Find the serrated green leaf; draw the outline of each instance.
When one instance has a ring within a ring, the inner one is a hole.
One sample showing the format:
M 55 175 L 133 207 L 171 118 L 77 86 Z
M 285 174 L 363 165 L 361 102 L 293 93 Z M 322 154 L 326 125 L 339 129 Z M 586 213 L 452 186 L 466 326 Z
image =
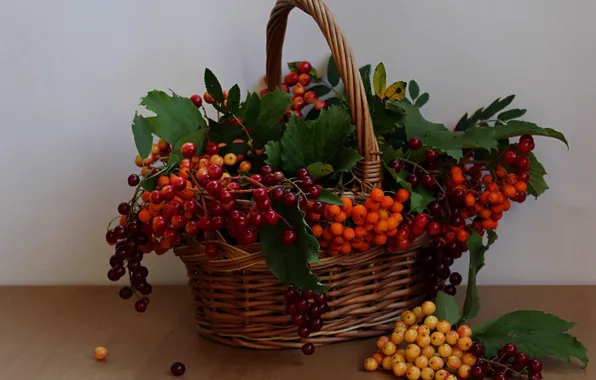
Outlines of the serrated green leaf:
M 314 67 L 312 67 L 308 74 L 311 77 L 311 81 L 315 82 L 319 82 L 321 79 L 322 78 L 320 74 L 316 68 Z
M 527 110 L 525 109 L 514 109 L 503 112 L 497 116 L 498 120 L 505 121 L 511 120 L 514 119 L 521 117 L 525 114 Z
M 323 84 L 319 84 L 321 85 L 316 85 L 308 89 L 310 91 L 314 91 L 317 96 L 317 97 L 321 97 L 327 94 L 331 91 L 331 88 Z
M 258 118 L 253 127 L 251 135 L 255 149 L 262 149 L 266 143 L 271 140 L 278 140 L 282 135 L 282 127 L 279 122 L 281 118 L 292 103 L 290 94 L 277 89 L 273 92 L 269 92 L 262 97 L 260 101 L 260 110 Z
M 233 144 L 228 144 L 220 149 L 219 153 L 222 157 L 223 156 L 229 153 L 232 153 L 236 155 L 240 155 L 246 153 L 249 149 L 250 151 L 250 146 L 246 143 L 231 143 Z
M 313 107 L 304 118 L 304 120 L 310 121 L 311 120 L 315 120 L 319 117 L 320 113 L 321 112 L 315 109 Z
M 459 308 L 456 301 L 454 297 L 446 294 L 440 290 L 437 294 L 434 302 L 436 306 L 436 311 L 434 315 L 440 320 L 445 320 L 452 324 L 454 324 L 458 321 L 460 314 Z
M 334 60 L 333 56 L 331 55 L 328 62 L 327 73 L 327 79 L 330 85 L 334 87 L 338 85 L 340 80 L 338 69 Z
M 292 62 L 288 62 L 287 64 L 288 68 L 290 71 L 299 73 L 298 65 L 302 62 L 300 61 L 294 61 Z
M 333 167 L 329 164 L 324 163 L 320 162 L 316 162 L 307 166 L 307 170 L 309 171 L 310 175 L 310 177 L 316 180 L 323 177 L 328 175 L 334 172 L 334 171 Z
M 197 148 L 197 152 L 200 153 L 204 151 L 207 129 L 201 129 L 197 131 L 182 137 L 174 144 L 167 166 L 171 167 L 179 163 L 182 159 L 181 149 L 182 145 L 189 142 L 195 144 Z
M 381 151 L 383 152 L 383 155 L 381 156 L 383 165 L 385 169 L 399 186 L 406 189 L 411 193 L 412 192 L 412 188 L 410 183 L 405 180 L 409 174 L 407 171 L 400 171 L 400 173 L 396 173 L 389 165 L 392 160 L 397 159 L 403 157 L 403 150 L 401 149 L 395 150 L 392 146 L 388 145 L 382 147 Z
M 411 211 L 415 213 L 421 213 L 425 210 L 429 203 L 437 199 L 429 191 L 425 189 L 420 186 L 416 187 L 418 188 L 412 190 L 410 199 L 411 205 Z
M 357 162 L 361 161 L 363 158 L 355 149 L 347 147 L 340 147 L 337 151 L 333 158 L 329 161 L 337 172 L 348 172 L 355 166 Z
M 511 95 L 501 100 L 500 98 L 496 100 L 487 107 L 483 112 L 481 118 L 483 120 L 489 120 L 496 114 L 504 109 L 511 104 L 515 97 L 515 95 Z
M 494 132 L 494 139 L 501 139 L 524 135 L 544 136 L 557 139 L 566 144 L 569 149 L 569 146 L 564 134 L 551 128 L 543 128 L 538 126 L 537 124 L 525 121 L 514 120 L 509 122 L 504 127 L 489 129 Z
M 281 141 L 269 141 L 265 146 L 265 153 L 267 156 L 266 163 L 276 169 L 279 170 L 283 168 L 281 159 L 282 145 Z
M 335 205 L 343 206 L 343 203 L 339 197 L 325 188 L 321 188 L 321 193 L 317 201 Z
M 247 129 L 255 126 L 253 125 L 257 122 L 260 112 L 261 100 L 257 93 L 252 93 L 247 96 L 246 103 L 246 111 L 243 116 L 243 123 Z
M 530 168 L 529 172 L 530 176 L 530 179 L 527 185 L 527 190 L 528 194 L 533 195 L 536 199 L 547 190 L 550 188 L 544 179 L 544 177 L 547 173 L 544 167 L 538 160 L 534 153 L 530 152 L 527 157 L 529 158 L 530 162 Z
M 409 92 L 410 98 L 414 101 L 417 99 L 420 93 L 420 90 L 419 86 L 415 80 L 411 80 L 408 85 Z
M 149 177 L 144 178 L 141 182 L 141 187 L 145 190 L 150 192 L 156 189 L 157 185 L 157 181 L 159 176 L 166 173 L 173 168 L 174 165 L 170 164 L 168 161 L 168 165 L 167 165 L 163 167 L 156 173 Z M 172 160 L 172 157 L 170 157 L 170 161 Z
M 228 93 L 228 97 L 226 101 L 226 106 L 228 107 L 229 111 L 236 114 L 239 110 L 240 102 L 240 89 L 238 85 L 236 84 L 230 89 Z
M 132 128 L 134 139 L 135 145 L 139 154 L 143 159 L 148 157 L 151 153 L 153 141 L 153 137 L 150 125 L 144 117 L 138 114 L 136 114 L 133 120 Z
M 206 68 L 205 70 L 204 77 L 205 85 L 208 93 L 217 101 L 221 103 L 224 102 L 222 86 L 215 75 L 210 69 Z
M 330 109 L 331 106 L 339 106 L 344 107 L 342 100 L 336 97 L 332 97 L 325 100 L 325 101 Z
M 373 80 L 373 87 L 375 92 L 378 97 L 382 99 L 385 97 L 386 85 L 386 71 L 383 63 L 379 63 L 376 68 L 374 73 Z
M 243 130 L 237 126 L 230 124 L 220 124 L 213 120 L 209 119 L 209 135 L 211 140 L 218 143 L 223 143 L 230 144 L 236 139 L 242 136 Z
M 366 65 L 362 67 L 359 70 L 367 98 L 370 104 L 372 96 L 371 79 L 371 74 L 370 76 L 371 69 L 371 65 Z
M 425 92 L 416 99 L 415 106 L 419 108 L 423 107 L 428 101 L 430 97 L 430 95 L 426 92 Z
M 455 126 L 454 131 L 464 131 L 467 129 L 468 123 L 468 115 L 467 113 L 462 116 L 462 117 Z
M 267 265 L 276 278 L 283 282 L 287 286 L 292 284 L 305 291 L 309 290 L 318 293 L 327 291 L 328 287 L 322 284 L 317 276 L 313 274 L 308 264 L 310 262 L 319 262 L 318 255 L 319 244 L 317 240 L 312 234 L 304 219 L 305 213 L 297 208 L 289 208 L 281 202 L 273 201 L 273 209 L 281 215 L 292 227 L 298 236 L 295 244 L 288 246 L 283 243 L 283 231 L 288 228 L 285 223 L 263 226 L 261 236 L 262 251 L 266 259 Z
M 472 326 L 474 337 L 485 345 L 487 357 L 493 357 L 497 355 L 499 347 L 505 344 L 510 343 L 517 345 L 519 351 L 524 352 L 532 357 L 553 356 L 560 360 L 570 362 L 572 357 L 579 358 L 586 366 L 589 361 L 586 348 L 574 337 L 566 332 L 575 324 L 541 311 L 520 310 L 506 314 L 495 320 L 485 322 L 477 326 Z
M 468 283 L 464 305 L 462 311 L 461 320 L 463 321 L 471 319 L 476 317 L 480 308 L 480 298 L 478 292 L 476 279 L 478 273 L 485 264 L 485 253 L 496 240 L 497 236 L 496 232 L 487 230 L 488 240 L 486 247 L 483 243 L 482 238 L 477 231 L 473 230 L 468 237 L 467 243 L 470 253 Z
M 175 144 L 180 138 L 206 126 L 206 122 L 201 115 L 198 109 L 189 98 L 179 96 L 173 92 L 171 96 L 162 91 L 155 90 L 150 92 L 142 99 L 141 104 L 156 114 L 156 116 L 146 117 L 145 120 L 150 126 L 153 134 L 163 139 L 170 144 Z

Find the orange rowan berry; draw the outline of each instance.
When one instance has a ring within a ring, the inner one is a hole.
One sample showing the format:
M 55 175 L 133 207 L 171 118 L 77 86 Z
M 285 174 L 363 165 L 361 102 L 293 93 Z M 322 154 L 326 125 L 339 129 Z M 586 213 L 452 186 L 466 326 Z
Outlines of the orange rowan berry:
M 457 174 L 452 177 L 452 181 L 457 185 L 460 185 L 464 183 L 465 181 L 465 179 L 462 174 Z
M 467 194 L 465 200 L 467 206 L 474 206 L 476 202 L 476 198 L 471 194 Z
M 347 219 L 347 216 L 345 212 L 343 211 L 341 211 L 341 212 L 337 214 L 335 218 L 335 222 L 342 223 Z
M 372 231 L 374 228 L 374 224 L 366 224 L 365 227 L 367 231 Z
M 507 199 L 506 199 L 502 206 L 503 207 L 503 211 L 508 211 L 510 209 L 511 205 L 510 201 Z
M 455 241 L 456 237 L 455 233 L 454 231 L 450 231 L 446 233 L 445 234 L 445 239 L 447 242 L 451 242 Z
M 341 212 L 341 209 L 336 205 L 330 205 L 326 210 L 328 214 L 328 217 L 325 219 L 328 219 L 330 221 L 334 221 L 335 217 Z
M 401 188 L 403 189 L 399 189 L 396 194 L 396 200 L 401 203 L 403 203 L 407 201 L 410 197 L 410 192 L 409 194 L 408 190 Z
M 370 249 L 370 245 L 369 242 L 364 242 L 360 248 L 357 249 L 361 252 L 369 251 L 368 250 Z
M 144 191 L 141 196 L 143 201 L 146 202 L 146 203 L 150 201 L 150 192 L 146 191 Z
M 346 241 L 351 241 L 356 236 L 355 233 L 354 229 L 350 227 L 346 227 L 348 228 L 344 228 L 344 230 L 342 234 L 343 239 Z
M 450 345 L 455 346 L 460 338 L 459 334 L 454 330 L 450 330 L 445 334 L 446 338 L 446 342 Z M 451 355 L 446 355 L 449 356 Z
M 334 237 L 333 233 L 331 231 L 330 227 L 325 227 L 323 231 L 323 236 L 324 240 L 329 241 L 331 241 Z
M 319 224 L 317 224 L 313 226 L 312 225 L 312 229 L 311 227 L 314 236 L 318 238 L 322 236 L 323 233 L 323 229 L 321 225 Z
M 387 240 L 387 236 L 383 234 L 376 234 L 374 237 L 373 242 L 375 245 L 382 246 L 386 244 Z
M 388 225 L 387 221 L 383 220 L 379 220 L 374 226 L 374 231 L 379 234 L 386 232 L 388 229 Z
M 157 180 L 157 186 L 162 187 L 168 185 L 169 185 L 169 180 L 168 176 L 162 175 L 160 175 Z
M 127 217 L 124 215 L 121 216 L 119 221 L 120 225 L 126 225 L 126 223 Z
M 332 225 L 331 223 L 330 229 L 332 234 L 337 236 L 341 236 L 344 230 L 344 226 L 342 224 L 335 222 Z
M 518 178 L 515 174 L 511 173 L 509 173 L 507 179 L 507 183 L 513 185 L 514 185 L 518 182 Z
M 370 194 L 370 199 L 375 200 L 373 201 L 379 202 L 383 200 L 384 194 L 382 190 L 378 188 L 373 189 Z
M 458 166 L 452 166 L 450 170 L 451 177 L 457 174 L 461 174 L 462 173 L 462 169 Z
M 387 219 L 387 229 L 390 230 L 396 229 L 399 224 L 398 219 L 393 215 Z
M 360 238 L 364 237 L 367 233 L 366 229 L 365 228 L 360 226 L 356 226 L 354 229 L 355 236 L 356 238 Z
M 470 366 L 474 366 L 475 365 L 477 361 L 477 357 L 475 356 L 471 353 L 465 353 L 462 358 L 462 362 Z
M 487 205 L 489 203 L 488 199 L 490 192 L 486 191 L 484 191 L 481 195 L 479 199 L 480 203 L 484 205 Z
M 386 209 L 388 209 L 393 205 L 394 201 L 390 196 L 384 196 L 380 203 L 381 204 L 381 208 Z
M 460 216 L 465 220 L 465 219 L 469 219 L 470 217 L 469 211 L 466 209 L 464 209 L 460 212 Z
M 190 175 L 190 168 L 186 167 L 184 168 L 180 168 L 179 173 L 180 176 L 185 179 L 188 179 Z
M 502 213 L 504 210 L 504 203 L 502 204 L 496 204 L 492 206 L 491 206 L 490 210 L 491 209 L 492 214 Z
M 491 192 L 489 195 L 488 199 L 491 204 L 500 203 L 498 202 L 499 198 L 498 194 L 501 194 L 496 192 Z
M 501 165 L 498 165 L 495 170 L 495 174 L 498 178 L 502 178 L 507 177 L 507 172 L 505 168 Z
M 357 249 L 361 249 L 364 243 L 363 241 L 356 241 L 354 240 L 350 242 L 352 248 Z
M 389 218 L 389 214 L 386 210 L 382 209 L 381 208 L 378 212 L 380 221 L 381 220 L 387 220 Z
M 379 219 L 379 213 L 375 211 L 372 211 L 368 213 L 366 217 L 366 222 L 370 224 L 372 224 L 377 223 L 377 222 Z
M 362 219 L 366 217 L 367 213 L 367 212 L 366 208 L 362 205 L 357 205 L 353 207 L 352 212 L 352 218 L 355 219 Z
M 319 243 L 321 248 L 325 248 L 329 247 L 329 242 L 321 239 L 319 239 Z
M 390 211 L 395 214 L 396 213 L 401 213 L 403 210 L 403 204 L 399 202 L 394 202 L 391 206 Z
M 343 205 L 342 210 L 343 211 L 345 212 L 347 216 L 350 216 L 352 212 L 353 208 L 353 204 L 351 199 L 349 198 L 343 197 L 339 199 L 342 201 Z
M 497 183 L 494 182 L 487 186 L 489 192 L 493 192 L 497 193 L 499 192 L 499 188 Z
M 522 181 L 515 183 L 515 189 L 519 192 L 525 192 L 527 189 L 527 184 L 524 182 L 520 182 Z
M 351 244 L 348 242 L 344 242 L 340 249 L 340 252 L 344 254 L 347 254 L 351 252 L 352 248 Z
M 333 243 L 336 245 L 339 250 L 340 246 L 344 244 L 344 241 L 342 237 L 340 236 L 336 236 L 333 239 Z
M 366 208 L 369 212 L 372 211 L 379 209 L 380 205 L 380 203 L 376 201 L 375 201 L 371 198 L 370 198 L 365 201 L 365 206 Z
M 486 219 L 485 221 L 484 219 L 481 223 L 482 228 L 487 230 L 496 229 L 498 225 L 498 222 L 494 221 L 491 219 Z
M 392 229 L 385 232 L 386 235 L 390 237 L 395 236 L 396 236 L 398 232 L 397 228 L 393 229 Z
M 140 211 L 138 216 L 142 223 L 149 223 L 152 219 L 152 217 L 148 210 L 146 209 L 144 209 Z
M 494 221 L 498 221 L 499 220 L 503 217 L 503 213 L 494 213 L 491 215 L 491 219 Z
M 462 229 L 463 230 L 459 230 L 456 235 L 457 235 L 457 240 L 461 241 L 459 242 L 463 242 L 467 241 L 469 235 L 467 231 Z
M 490 209 L 484 208 L 479 212 L 479 216 L 483 219 L 489 219 L 492 213 Z
M 484 184 L 488 186 L 489 184 L 493 183 L 494 180 L 492 175 L 490 174 L 486 174 L 482 179 L 483 184 Z

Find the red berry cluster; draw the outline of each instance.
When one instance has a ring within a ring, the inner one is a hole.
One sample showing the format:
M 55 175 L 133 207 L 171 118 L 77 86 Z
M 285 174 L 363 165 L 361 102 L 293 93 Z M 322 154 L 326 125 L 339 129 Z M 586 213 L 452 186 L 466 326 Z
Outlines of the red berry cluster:
M 292 324 L 297 327 L 298 335 L 302 338 L 308 338 L 311 333 L 321 331 L 323 324 L 321 316 L 329 310 L 327 303 L 327 298 L 324 293 L 318 294 L 308 291 L 302 291 L 292 286 L 284 291 L 284 296 L 286 304 L 286 313 L 290 315 Z M 315 346 L 310 342 L 303 345 L 302 350 L 305 355 L 312 355 L 315 350 Z
M 513 344 L 505 344 L 499 351 L 497 356 L 489 359 L 485 358 L 480 360 L 472 369 L 470 373 L 472 379 L 477 380 L 481 380 L 488 376 L 492 377 L 496 380 L 507 380 L 527 374 L 527 380 L 542 380 L 542 364 L 540 360 L 536 359 L 530 359 L 526 353 L 522 352 L 518 352 L 517 346 Z M 475 343 L 469 351 L 480 358 L 484 357 L 484 346 L 479 343 Z

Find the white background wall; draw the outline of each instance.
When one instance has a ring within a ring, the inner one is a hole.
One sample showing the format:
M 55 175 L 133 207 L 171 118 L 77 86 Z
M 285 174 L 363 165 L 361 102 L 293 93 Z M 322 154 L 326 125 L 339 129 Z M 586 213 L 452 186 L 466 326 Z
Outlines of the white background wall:
M 172 89 L 185 96 L 204 91 L 201 75 L 206 65 L 214 70 L 226 87 L 238 82 L 242 88 L 252 87 L 264 73 L 264 30 L 273 0 L 179 0 L 175 1 L 139 0 L 82 1 L 78 0 L 21 0 L 0 2 L 0 106 L 2 141 L 0 151 L 1 178 L 0 193 L 0 284 L 106 284 L 107 260 L 113 250 L 104 243 L 105 225 L 116 213 L 115 205 L 131 196 L 125 180 L 134 167 L 135 150 L 129 124 L 140 98 L 153 88 Z M 537 202 L 530 201 L 508 212 L 499 230 L 500 238 L 488 255 L 488 265 L 479 278 L 485 284 L 562 284 L 595 283 L 593 239 L 596 210 L 593 192 L 596 186 L 593 153 L 595 137 L 596 53 L 594 46 L 596 3 L 588 0 L 567 1 L 541 0 L 485 2 L 458 1 L 328 0 L 350 41 L 359 64 L 385 62 L 391 80 L 415 80 L 432 95 L 424 113 L 431 119 L 452 125 L 463 113 L 486 105 L 497 97 L 517 93 L 515 105 L 529 110 L 526 118 L 565 132 L 572 150 L 555 141 L 538 140 L 537 152 L 550 174 L 551 189 Z M 291 16 L 283 61 L 306 59 L 321 64 L 329 52 L 313 22 L 296 10 Z M 184 267 L 173 255 L 149 259 L 152 283 L 181 283 L 186 281 Z

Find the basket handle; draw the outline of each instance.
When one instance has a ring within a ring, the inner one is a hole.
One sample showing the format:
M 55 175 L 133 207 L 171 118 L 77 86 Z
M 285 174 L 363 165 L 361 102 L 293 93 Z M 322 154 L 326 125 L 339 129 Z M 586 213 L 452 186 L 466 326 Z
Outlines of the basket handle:
M 378 144 L 375 137 L 365 90 L 351 51 L 346 38 L 323 0 L 277 0 L 271 13 L 267 28 L 267 40 L 266 49 L 267 53 L 266 68 L 267 85 L 271 91 L 280 86 L 282 77 L 282 52 L 289 12 L 295 7 L 300 9 L 312 17 L 316 22 L 327 40 L 340 75 L 346 89 L 352 113 L 352 119 L 356 129 L 359 154 L 365 158 L 356 165 L 355 174 L 364 182 L 380 186 L 383 179 L 383 171 Z M 363 191 L 368 192 L 364 186 Z

